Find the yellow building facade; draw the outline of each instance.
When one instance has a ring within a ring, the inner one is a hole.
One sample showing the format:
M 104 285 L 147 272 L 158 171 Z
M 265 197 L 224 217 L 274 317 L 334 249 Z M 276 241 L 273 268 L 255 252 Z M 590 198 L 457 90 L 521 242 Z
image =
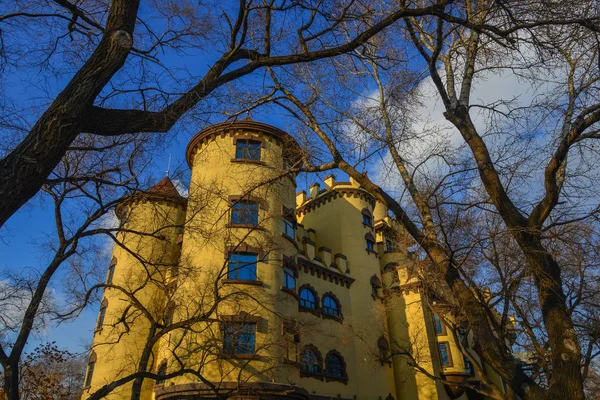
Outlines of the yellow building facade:
M 405 233 L 388 215 L 387 209 L 354 181 L 339 182 L 332 176 L 296 194 L 295 175 L 288 170 L 297 161 L 300 148 L 290 135 L 274 127 L 250 119 L 211 126 L 198 133 L 189 143 L 186 155 L 191 171 L 188 199 L 182 197 L 167 177 L 146 192 L 128 198 L 117 210 L 123 230 L 118 236 L 108 274 L 85 381 L 84 398 L 117 382 L 121 383 L 105 396 L 110 399 L 170 400 L 175 399 L 293 399 L 312 400 L 337 399 L 391 400 L 396 399 L 480 399 L 480 394 L 433 380 L 437 376 L 453 382 L 479 381 L 469 359 L 469 341 L 450 311 L 432 303 L 423 291 L 415 258 L 409 251 Z M 484 365 L 478 364 L 501 387 L 501 382 Z

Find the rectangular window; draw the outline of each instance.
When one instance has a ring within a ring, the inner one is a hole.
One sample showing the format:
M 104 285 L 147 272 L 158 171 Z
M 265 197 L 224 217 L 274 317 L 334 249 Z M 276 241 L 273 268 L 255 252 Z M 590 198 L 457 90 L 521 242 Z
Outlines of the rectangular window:
M 295 239 L 295 223 L 286 219 L 284 219 L 284 229 L 283 233 L 290 238 Z
M 393 246 L 391 241 L 390 240 L 386 240 L 385 243 L 386 248 L 386 252 L 392 252 L 393 250 Z
M 296 282 L 295 273 L 292 269 L 288 268 L 284 268 L 284 288 L 288 289 L 289 290 L 295 290 L 296 288 Z
M 223 353 L 227 354 L 246 355 L 254 354 L 255 349 L 255 345 L 256 323 L 230 323 L 225 326 L 223 348 Z
M 230 253 L 228 267 L 228 279 L 247 280 L 256 280 L 257 254 L 238 252 Z
M 369 251 L 374 251 L 374 245 L 375 245 L 373 241 L 367 240 L 366 243 L 366 249 Z
M 465 368 L 469 376 L 474 376 L 474 369 L 472 364 L 468 358 L 464 356 L 464 360 Z
M 371 217 L 367 215 L 363 214 L 363 224 L 370 226 L 374 225 L 373 224 L 373 222 L 372 217 Z
M 88 387 L 91 386 L 91 383 L 93 375 L 95 364 L 95 362 L 93 361 L 88 364 L 87 373 L 85 381 L 84 387 Z
M 259 208 L 258 204 L 249 202 L 240 202 L 235 204 L 234 204 L 232 208 L 231 221 L 232 224 L 249 225 L 258 225 L 258 216 Z
M 260 160 L 261 156 L 261 142 L 259 141 L 243 139 L 238 139 L 236 142 L 236 158 L 239 159 Z
M 436 335 L 445 335 L 446 333 L 445 327 L 443 323 L 437 314 L 433 314 L 434 326 L 435 331 Z
M 450 352 L 449 346 L 447 342 L 442 342 L 438 344 L 440 359 L 442 367 L 452 366 L 452 362 Z
M 457 328 L 457 333 L 463 347 L 468 348 L 468 342 L 467 335 L 465 330 L 461 328 Z

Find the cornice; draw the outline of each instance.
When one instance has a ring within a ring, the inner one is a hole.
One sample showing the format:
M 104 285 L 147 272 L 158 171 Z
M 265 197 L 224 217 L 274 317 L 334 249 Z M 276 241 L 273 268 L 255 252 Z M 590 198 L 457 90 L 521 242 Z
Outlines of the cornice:
M 191 139 L 186 149 L 186 160 L 190 169 L 193 165 L 192 158 L 198 146 L 211 138 L 218 136 L 224 139 L 227 135 L 232 136 L 237 132 L 252 132 L 266 135 L 275 139 L 278 143 L 282 143 L 290 150 L 295 151 L 300 154 L 300 147 L 292 136 L 280 129 L 264 123 L 250 120 L 242 120 L 240 121 L 234 121 L 224 122 L 209 126 L 198 133 Z
M 329 280 L 329 282 L 333 282 L 343 287 L 350 288 L 351 284 L 355 281 L 355 279 L 345 275 L 338 272 L 314 263 L 304 258 L 298 257 L 298 265 L 302 270 L 303 268 L 305 273 L 309 273 L 313 276 L 316 274 L 318 278 L 321 278 L 325 280 Z

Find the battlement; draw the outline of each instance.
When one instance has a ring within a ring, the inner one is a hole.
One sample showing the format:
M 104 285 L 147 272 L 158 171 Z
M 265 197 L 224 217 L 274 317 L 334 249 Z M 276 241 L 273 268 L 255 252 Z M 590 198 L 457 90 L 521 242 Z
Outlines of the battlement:
M 323 182 L 325 188 L 321 189 L 321 183 L 314 183 L 309 188 L 309 195 L 303 190 L 296 193 L 296 209 L 297 215 L 309 212 L 318 207 L 326 203 L 341 197 L 360 197 L 371 205 L 371 209 L 375 208 L 376 201 L 374 197 L 360 186 L 360 184 L 350 176 L 350 181 L 345 181 L 335 182 L 335 175 L 328 175 Z

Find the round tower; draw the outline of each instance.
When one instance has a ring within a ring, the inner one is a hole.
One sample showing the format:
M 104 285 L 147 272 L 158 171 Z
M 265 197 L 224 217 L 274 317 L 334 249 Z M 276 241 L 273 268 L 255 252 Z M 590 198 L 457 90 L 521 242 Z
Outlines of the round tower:
M 170 179 L 166 177 L 149 190 L 132 195 L 116 208 L 121 230 L 116 236 L 117 242 L 114 246 L 110 265 L 107 274 L 101 307 L 97 322 L 85 381 L 84 398 L 102 386 L 141 370 L 150 371 L 155 368 L 153 353 L 156 347 L 148 344 L 148 338 L 151 334 L 152 321 L 163 321 L 167 281 L 179 258 L 178 236 L 181 232 L 185 216 L 186 199 L 180 196 Z M 117 388 L 109 395 L 108 399 L 130 399 L 133 384 L 127 384 Z M 145 398 L 151 394 L 152 382 L 146 381 L 141 389 Z
M 297 252 L 295 240 L 295 176 L 288 171 L 299 156 L 299 146 L 286 132 L 269 125 L 247 119 L 242 121 L 226 122 L 208 127 L 194 136 L 187 147 L 186 156 L 191 172 L 188 207 L 176 288 L 173 323 L 196 321 L 191 328 L 172 333 L 163 361 L 169 373 L 180 366 L 174 364 L 176 358 L 184 361 L 186 367 L 196 368 L 206 381 L 190 374 L 167 380 L 156 392 L 157 398 L 167 399 L 190 393 L 209 398 L 217 395 L 210 382 L 223 391 L 243 387 L 245 391 L 261 391 L 262 382 L 289 383 L 281 376 L 282 370 L 273 366 L 282 358 L 282 322 L 279 317 L 286 313 L 285 302 L 279 301 L 285 281 L 285 267 Z M 266 391 L 291 390 L 279 386 Z

